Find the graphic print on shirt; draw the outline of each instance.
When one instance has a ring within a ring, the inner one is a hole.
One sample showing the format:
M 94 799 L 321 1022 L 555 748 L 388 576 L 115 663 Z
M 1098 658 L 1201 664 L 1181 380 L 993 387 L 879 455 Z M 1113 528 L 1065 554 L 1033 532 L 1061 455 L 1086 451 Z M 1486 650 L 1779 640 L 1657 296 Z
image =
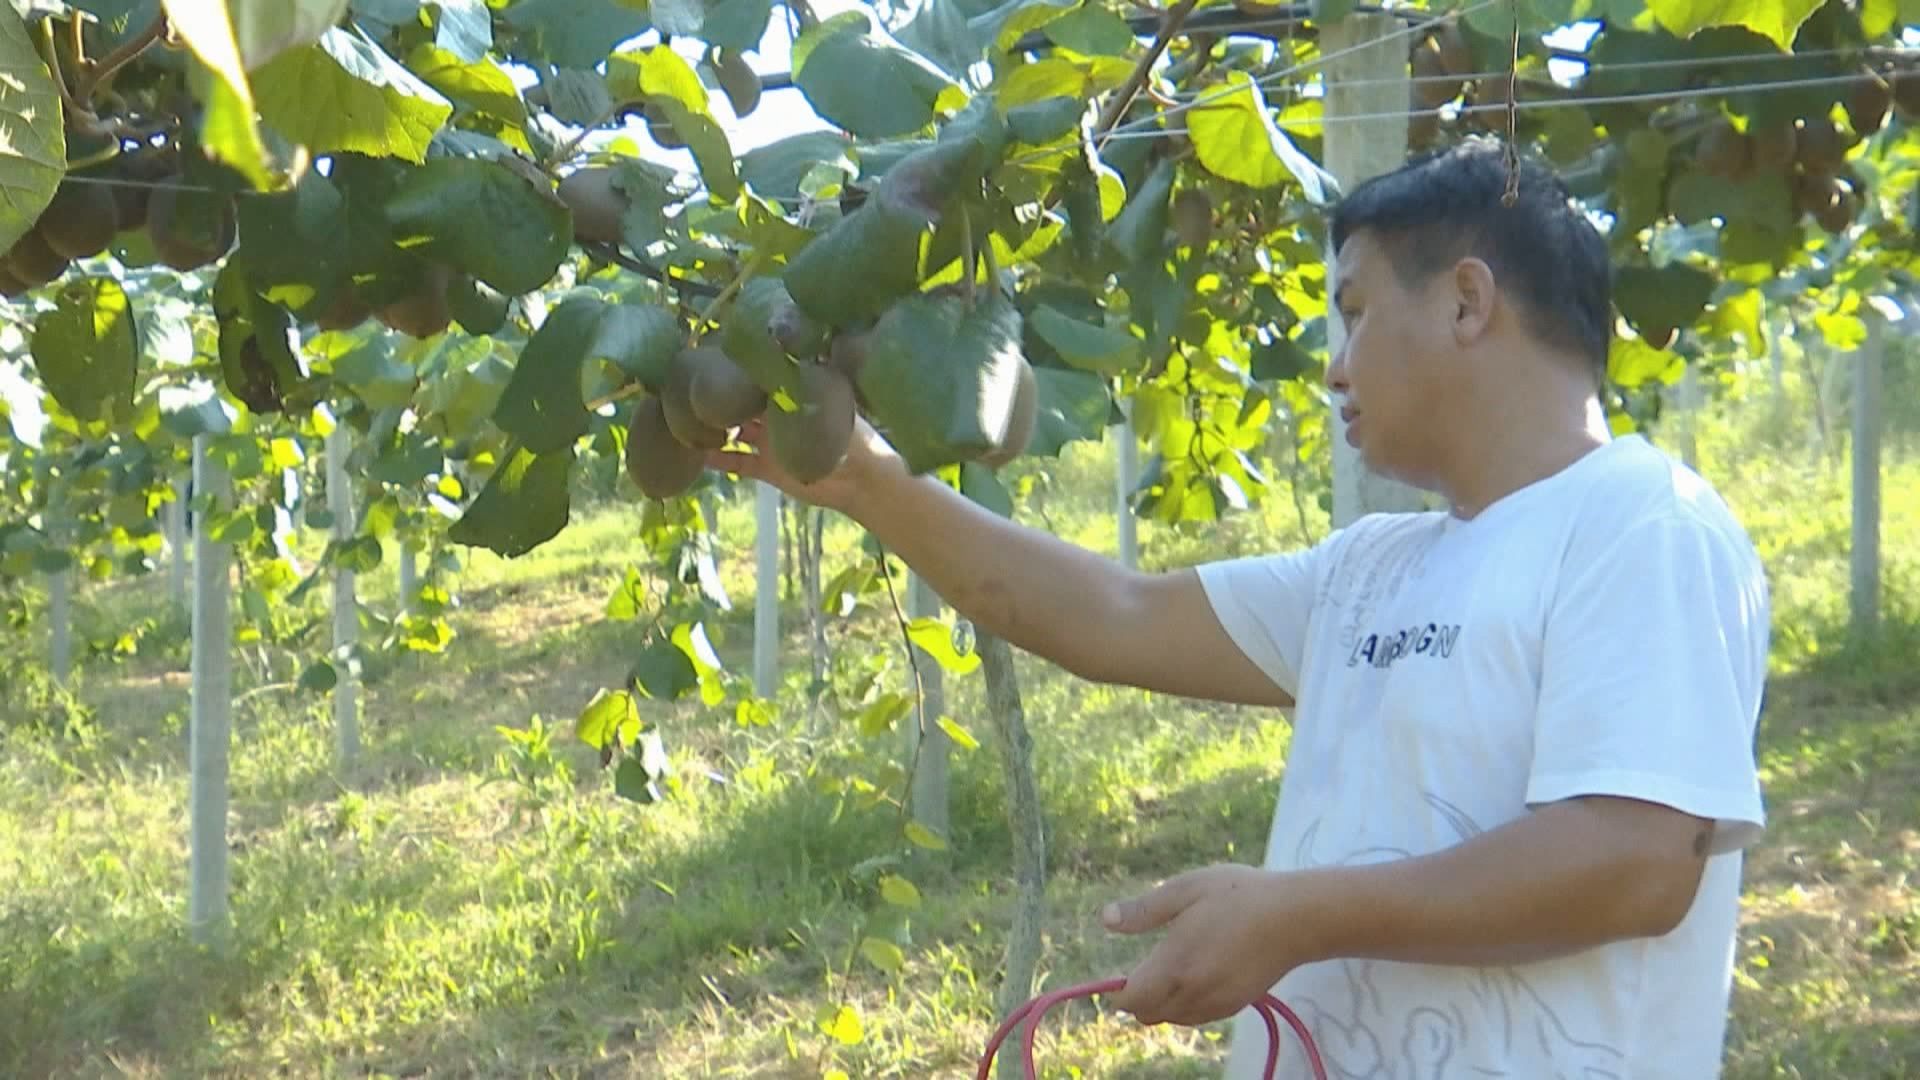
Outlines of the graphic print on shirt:
M 1341 1001 L 1323 1001 L 1310 994 L 1297 995 L 1293 1006 L 1313 1031 L 1331 1076 L 1346 1080 L 1534 1080 L 1513 1075 L 1503 1067 L 1518 1039 L 1537 1043 L 1555 1065 L 1555 1073 L 1540 1080 L 1624 1080 L 1625 1053 L 1613 1046 L 1573 1036 L 1556 1012 L 1525 979 L 1510 967 L 1481 969 L 1455 1000 L 1428 1001 L 1413 1008 L 1395 1025 L 1373 980 L 1379 961 L 1340 960 L 1348 992 Z M 1318 820 L 1306 829 L 1295 849 L 1296 866 L 1306 868 L 1373 863 L 1386 858 L 1411 858 L 1412 851 L 1374 846 L 1325 860 L 1314 850 L 1320 826 Z M 1449 825 L 1462 842 L 1485 831 L 1465 811 L 1428 790 L 1421 796 Z

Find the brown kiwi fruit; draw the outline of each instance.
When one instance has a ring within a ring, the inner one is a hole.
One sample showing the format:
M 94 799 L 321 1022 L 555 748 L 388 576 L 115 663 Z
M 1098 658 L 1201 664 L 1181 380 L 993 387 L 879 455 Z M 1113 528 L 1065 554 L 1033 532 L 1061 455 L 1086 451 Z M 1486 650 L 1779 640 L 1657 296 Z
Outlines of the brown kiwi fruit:
M 326 308 L 318 312 L 314 317 L 315 324 L 324 331 L 343 331 L 359 326 L 373 314 L 371 307 L 362 301 L 350 285 L 342 285 Z
M 1037 421 L 1038 391 L 1037 377 L 1030 363 L 1022 358 L 1019 365 L 1019 377 L 1006 431 L 996 449 L 981 455 L 979 460 L 990 468 L 999 469 L 1025 452 L 1031 441 Z
M 573 172 L 558 184 L 557 196 L 571 209 L 574 235 L 578 240 L 591 242 L 620 243 L 623 237 L 622 220 L 628 207 L 626 197 L 614 184 L 615 170 L 611 167 L 586 167 Z
M 1795 159 L 1797 150 L 1797 130 L 1792 120 L 1776 120 L 1765 122 L 1750 122 L 1747 133 L 1754 167 L 1757 172 L 1779 172 L 1788 169 Z
M 855 400 L 853 386 L 839 370 L 830 366 L 808 363 L 801 365 L 795 411 L 789 412 L 776 405 L 768 410 L 766 422 L 771 452 L 788 474 L 801 483 L 814 483 L 832 474 L 844 460 L 854 430 Z
M 738 426 L 763 412 L 768 404 L 767 394 L 722 350 L 704 345 L 698 350 L 703 356 L 691 373 L 688 389 L 689 402 L 694 416 L 709 427 L 722 430 Z
M 0 296 L 10 299 L 17 298 L 30 290 L 30 286 L 18 278 L 0 260 Z
M 1791 185 L 1791 192 L 1794 202 L 1794 208 L 1797 214 L 1813 215 L 1827 207 L 1832 200 L 1838 197 L 1839 187 L 1834 175 L 1826 172 L 1809 170 L 1795 175 Z
M 724 428 L 717 428 L 704 422 L 693 410 L 691 399 L 691 387 L 698 369 L 706 363 L 711 346 L 697 346 L 681 350 L 670 364 L 660 396 L 663 411 L 669 431 L 682 445 L 701 450 L 717 450 L 726 444 L 727 434 Z
M 810 357 L 826 345 L 826 332 L 791 300 L 783 300 L 775 306 L 768 320 L 767 329 L 770 336 L 790 357 Z
M 1473 72 L 1473 61 L 1469 45 L 1457 21 L 1449 20 L 1442 25 L 1432 37 L 1446 73 L 1463 76 Z
M 846 331 L 835 335 L 826 353 L 825 362 L 857 385 L 860 374 L 867 358 L 869 331 Z
M 1677 333 L 1676 329 L 1672 327 L 1650 327 L 1643 332 L 1641 336 L 1646 343 L 1656 349 L 1665 349 L 1672 343 Z
M 644 496 L 656 499 L 665 499 L 687 491 L 700 476 L 705 467 L 705 453 L 680 442 L 668 428 L 661 397 L 647 397 L 637 404 L 629 420 L 624 458 L 625 470 Z
M 1920 116 L 1920 72 L 1908 71 L 1892 77 L 1891 98 L 1895 111 L 1902 119 L 1911 121 Z
M 13 277 L 32 289 L 51 283 L 63 275 L 70 266 L 70 260 L 53 250 L 37 228 L 28 231 L 15 245 L 6 258 L 6 267 Z
M 1196 188 L 1183 188 L 1174 198 L 1172 208 L 1173 226 L 1179 243 L 1196 251 L 1204 251 L 1211 237 L 1213 226 L 1213 210 L 1211 200 L 1205 192 Z
M 232 247 L 237 237 L 236 209 L 231 197 L 183 189 L 181 177 L 175 174 L 149 193 L 147 227 L 153 248 L 162 263 L 177 271 L 186 272 L 203 267 L 223 257 Z
M 1844 163 L 1848 145 L 1838 126 L 1827 116 L 1815 116 L 1799 122 L 1796 140 L 1796 160 L 1804 168 L 1811 171 L 1830 172 L 1838 170 Z
M 1748 141 L 1727 122 L 1721 118 L 1703 133 L 1695 147 L 1694 162 L 1700 170 L 1709 175 L 1729 179 L 1740 179 L 1752 171 L 1751 147 Z
M 1843 103 L 1852 130 L 1859 136 L 1864 138 L 1878 132 L 1883 125 L 1892 100 L 1891 90 L 1885 83 L 1876 79 L 1864 79 L 1850 89 Z
M 446 292 L 452 278 L 451 269 L 438 264 L 430 264 L 423 287 L 399 300 L 379 308 L 374 315 L 388 328 L 418 339 L 430 338 L 446 331 L 452 320 Z
M 1424 43 L 1415 49 L 1411 61 L 1412 84 L 1415 103 L 1422 109 L 1435 109 L 1457 98 L 1465 87 L 1461 79 L 1450 76 L 1437 48 L 1430 43 Z
M 741 54 L 729 49 L 715 49 L 712 58 L 718 82 L 727 97 L 736 116 L 744 118 L 756 109 L 761 97 L 762 85 L 760 78 L 752 69 Z
M 112 192 L 102 185 L 70 182 L 60 184 L 36 226 L 52 250 L 71 260 L 90 258 L 103 252 L 119 229 L 117 205 Z

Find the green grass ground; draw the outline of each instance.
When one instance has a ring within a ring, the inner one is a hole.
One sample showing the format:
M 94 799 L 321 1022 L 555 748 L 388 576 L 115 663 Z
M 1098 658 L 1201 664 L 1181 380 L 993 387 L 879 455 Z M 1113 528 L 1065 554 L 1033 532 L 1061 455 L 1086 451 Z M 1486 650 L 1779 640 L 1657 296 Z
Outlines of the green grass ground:
M 473 558 L 462 577 L 456 639 L 447 655 L 382 663 L 367 693 L 363 760 L 348 776 L 335 775 L 327 701 L 270 687 L 282 674 L 235 672 L 244 700 L 235 708 L 231 806 L 233 939 L 222 953 L 186 941 L 186 654 L 158 587 L 105 587 L 79 597 L 82 636 L 143 630 L 133 655 L 91 660 L 77 686 L 80 735 L 62 729 L 70 706 L 32 674 L 41 645 L 30 621 L 5 637 L 7 700 L 0 714 L 0 1074 L 9 1077 L 823 1077 L 964 1076 L 987 1037 L 1012 883 L 1002 788 L 977 674 L 950 686 L 950 712 L 986 744 L 954 758 L 952 851 L 913 870 L 926 902 L 910 923 L 909 965 L 896 980 L 846 958 L 874 892 L 857 865 L 893 846 L 895 811 L 828 793 L 833 778 L 876 771 L 896 743 L 859 737 L 842 711 L 807 712 L 802 628 L 786 626 L 789 684 L 775 723 L 742 728 L 730 712 L 686 705 L 649 715 L 671 742 L 684 788 L 670 803 L 647 807 L 618 799 L 570 722 L 595 689 L 619 681 L 637 629 L 601 617 L 607 594 L 638 552 L 633 511 L 609 507 L 523 561 Z M 1751 860 L 1727 1076 L 1889 1078 L 1920 1074 L 1920 905 L 1911 885 L 1920 852 L 1920 460 L 1893 459 L 1886 475 L 1889 633 L 1874 644 L 1844 634 L 1847 533 L 1845 468 L 1722 426 L 1704 433 L 1704 465 L 1755 532 L 1776 584 L 1775 674 L 1761 741 L 1773 827 Z M 1200 862 L 1257 858 L 1288 744 L 1285 716 L 1088 685 L 1025 657 L 1020 664 L 1049 830 L 1049 915 L 1042 976 L 1052 986 L 1124 970 L 1142 945 L 1110 938 L 1091 919 L 1100 902 Z M 1055 1014 L 1045 1044 L 1049 1076 L 1201 1078 L 1223 1055 L 1219 1030 L 1142 1029 L 1087 1006 Z M 1030 509 L 1063 535 L 1106 551 L 1113 545 L 1107 448 L 1079 447 Z M 1144 529 L 1147 559 L 1165 565 L 1300 542 L 1303 516 L 1285 496 L 1258 515 L 1191 533 Z M 726 579 L 741 607 L 714 625 L 721 653 L 741 670 L 750 636 L 750 508 L 725 511 Z M 875 608 L 830 627 L 836 665 L 901 679 L 890 614 Z M 850 564 L 858 537 L 844 525 L 830 532 L 827 573 Z M 384 573 L 363 593 L 376 608 L 388 603 Z M 820 1022 L 846 1003 L 860 1028 Z

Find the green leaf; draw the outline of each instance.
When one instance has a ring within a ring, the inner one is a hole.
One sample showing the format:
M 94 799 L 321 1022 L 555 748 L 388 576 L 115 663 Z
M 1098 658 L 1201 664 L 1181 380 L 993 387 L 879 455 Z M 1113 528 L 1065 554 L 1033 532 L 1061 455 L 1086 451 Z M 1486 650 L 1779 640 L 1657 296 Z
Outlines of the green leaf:
M 269 186 L 264 164 L 268 155 L 255 116 L 257 102 L 240 49 L 228 3 L 203 0 L 163 0 L 170 32 L 183 41 L 204 66 L 204 72 L 190 72 L 206 108 L 201 140 L 212 158 L 235 167 L 257 187 Z
M 699 673 L 691 657 L 673 643 L 657 641 L 646 646 L 636 658 L 629 672 L 631 678 L 651 700 L 674 701 L 699 685 Z
M 959 466 L 960 476 L 959 491 L 963 496 L 1005 518 L 1012 518 L 1014 511 L 1012 497 L 990 466 L 977 461 L 964 461 Z
M 1661 329 L 1683 329 L 1691 326 L 1704 310 L 1716 285 L 1716 278 L 1705 270 L 1684 263 L 1673 263 L 1663 267 L 1623 266 L 1616 272 L 1613 290 L 1616 304 L 1621 314 L 1638 331 L 1645 333 Z
M 1111 399 L 1104 380 L 1093 373 L 1038 366 L 1034 369 L 1039 391 L 1039 404 L 1035 430 L 1027 451 L 1034 456 L 1058 456 L 1067 443 L 1075 440 L 1100 441 L 1109 422 L 1112 409 Z
M 803 183 L 810 172 L 823 166 L 838 169 L 846 176 L 857 175 L 859 167 L 850 156 L 851 141 L 837 132 L 817 131 L 788 136 L 748 151 L 740 157 L 740 176 L 750 189 L 765 197 L 779 199 L 798 199 L 803 193 Z
M 918 821 L 909 821 L 904 828 L 904 835 L 909 841 L 917 846 L 934 851 L 947 851 L 948 844 L 943 838 Z
M 435 28 L 435 47 L 468 63 L 478 63 L 484 60 L 494 44 L 491 12 L 487 0 L 434 0 L 438 13 Z
M 613 691 L 601 688 L 583 710 L 576 721 L 575 735 L 584 743 L 596 749 L 605 749 L 617 742 L 622 746 L 632 745 L 643 727 L 637 704 L 629 693 L 623 690 Z
M 866 359 L 859 372 L 858 386 L 874 418 L 915 474 L 991 452 L 998 444 L 1020 379 L 1021 318 L 1018 309 L 996 289 L 987 290 L 971 307 L 963 297 L 951 294 L 916 294 L 887 309 L 866 339 Z
M 543 59 L 561 67 L 592 69 L 607 61 L 609 54 L 620 44 L 643 33 L 650 25 L 647 15 L 635 7 L 604 0 L 521 0 L 503 12 L 506 23 L 522 32 L 518 44 L 535 59 Z
M 253 81 L 260 117 L 287 138 L 305 145 L 314 155 L 348 150 L 374 157 L 392 156 L 415 163 L 424 162 L 428 144 L 453 113 L 450 102 L 362 36 L 337 28 L 328 30 L 318 44 L 283 55 L 259 71 Z
M 188 440 L 199 434 L 223 434 L 231 430 L 235 412 L 208 384 L 202 383 L 192 387 L 162 387 L 158 392 L 158 404 L 162 426 L 177 438 Z
M 843 1045 L 858 1045 L 865 1037 L 859 1012 L 851 1006 L 844 1005 L 822 1017 L 820 1023 L 821 1031 Z
M 878 884 L 882 898 L 889 904 L 911 910 L 920 908 L 923 902 L 920 892 L 911 881 L 896 875 L 881 875 Z
M 339 22 L 348 9 L 348 0 L 224 0 L 224 5 L 231 9 L 233 31 L 245 70 L 253 71 L 285 52 L 313 44 L 329 29 Z M 212 7 L 221 5 L 202 0 L 202 6 Z
M 905 964 L 905 955 L 898 945 L 878 938 L 868 937 L 861 940 L 860 949 L 863 956 L 875 966 L 890 973 L 897 973 L 903 969 Z
M 507 164 L 471 158 L 437 158 L 407 173 L 386 204 L 386 214 L 398 245 L 458 269 L 510 296 L 533 292 L 550 281 L 569 252 L 572 239 L 569 210 L 543 181 L 539 188 L 519 170 Z
M 1743 26 L 1770 39 L 1783 50 L 1791 50 L 1798 29 L 1820 6 L 1822 0 L 1647 0 L 1647 7 L 1659 25 L 1677 37 L 1687 38 L 1712 26 Z
M 1656 348 L 1637 338 L 1616 337 L 1611 344 L 1608 362 L 1608 378 L 1615 384 L 1630 390 L 1655 380 L 1670 386 L 1679 379 L 1685 366 L 1683 358 L 1670 351 Z
M 1166 250 L 1165 237 L 1169 222 L 1169 203 L 1174 175 L 1174 165 L 1170 159 L 1161 157 L 1105 230 L 1106 239 L 1116 253 L 1129 265 L 1139 265 L 1164 258 Z
M 510 75 L 490 58 L 466 59 L 447 49 L 423 42 L 407 55 L 407 67 L 451 101 L 476 112 L 516 126 L 528 120 L 525 104 Z M 589 81 L 597 89 L 601 85 L 597 77 Z
M 8 250 L 31 229 L 50 202 L 66 170 L 67 151 L 59 92 L 20 15 L 10 6 L 0 12 L 0 114 L 7 118 L 6 139 L 0 142 L 0 188 L 6 195 L 0 202 L 0 251 Z
M 626 380 L 637 381 L 656 394 L 663 388 L 671 362 L 681 349 L 685 340 L 677 316 L 668 308 L 647 304 L 613 304 L 603 309 L 587 350 L 588 359 L 608 364 Z
M 771 14 L 772 0 L 652 0 L 651 11 L 654 24 L 661 30 L 674 35 L 695 38 L 711 45 L 737 52 L 744 52 L 757 48 L 765 34 Z
M 375 409 L 404 407 L 411 402 L 415 391 L 418 372 L 395 354 L 393 337 L 386 334 L 373 333 L 365 336 L 354 347 L 334 360 L 334 378 L 355 393 L 364 402 Z
M 908 635 L 913 644 L 925 652 L 950 673 L 961 676 L 969 675 L 979 667 L 981 660 L 979 653 L 970 651 L 963 655 L 956 648 L 953 641 L 953 627 L 938 618 L 923 617 L 910 622 L 908 629 Z
M 604 76 L 596 71 L 556 68 L 541 82 L 549 97 L 548 107 L 554 117 L 564 123 L 577 126 L 599 126 L 614 109 L 613 95 Z
M 958 89 L 958 84 L 929 61 L 876 32 L 867 17 L 856 11 L 832 18 L 804 32 L 794 47 L 794 83 L 822 118 L 862 139 L 890 138 L 918 131 L 933 122 L 935 101 L 946 91 Z
M 1048 39 L 1065 48 L 1084 55 L 1124 56 L 1137 46 L 1137 42 L 1128 23 L 1107 7 L 1091 3 L 1084 4 L 1045 25 L 1044 32 Z
M 327 693 L 334 689 L 338 682 L 338 673 L 327 660 L 316 660 L 303 671 L 298 683 L 300 689 L 316 693 Z
M 955 721 L 949 717 L 942 716 L 937 722 L 938 726 L 942 729 L 955 744 L 966 750 L 978 750 L 980 745 L 976 739 Z
M 537 455 L 565 448 L 587 432 L 590 416 L 581 397 L 579 369 L 593 347 L 607 304 L 590 296 L 575 296 L 557 305 L 524 347 L 493 414 L 494 423 Z
M 242 242 L 235 259 L 243 264 L 248 278 L 263 297 L 293 310 L 312 313 L 318 305 L 330 302 L 339 287 L 345 284 L 353 261 L 349 246 L 350 226 L 344 198 L 332 180 L 316 172 L 308 172 L 293 190 L 237 199 L 238 232 Z
M 298 345 L 289 313 L 262 298 L 240 264 L 230 261 L 220 271 L 213 290 L 213 306 L 218 325 L 218 351 L 224 380 L 229 392 L 255 413 L 276 413 L 287 407 L 287 396 L 301 385 L 306 375 L 295 352 Z
M 1298 180 L 1307 199 L 1315 205 L 1327 205 L 1338 186 L 1334 178 L 1306 157 L 1274 123 L 1258 86 L 1246 71 L 1232 70 L 1226 75 L 1231 92 L 1210 91 L 1199 104 L 1187 110 L 1186 119 L 1196 154 L 1207 169 L 1220 177 L 1255 188 L 1277 187 L 1289 174 Z
M 1256 341 L 1249 351 L 1249 373 L 1254 380 L 1262 382 L 1284 381 L 1301 377 L 1317 369 L 1318 364 L 1314 356 L 1293 339 L 1276 331 L 1262 341 Z
M 1117 375 L 1138 367 L 1142 357 L 1142 341 L 1123 329 L 1087 323 L 1071 317 L 1047 304 L 1041 304 L 1031 315 L 1034 331 L 1066 361 L 1075 367 L 1107 375 Z
M 625 757 L 616 769 L 615 792 L 619 797 L 642 803 L 656 803 L 665 799 L 658 782 L 664 775 L 665 753 L 657 732 L 649 731 L 640 736 L 644 757 Z
M 1844 352 L 1858 349 L 1868 337 L 1865 322 L 1856 316 L 1829 312 L 1821 312 L 1814 315 L 1815 323 L 1829 347 Z
M 711 116 L 706 88 L 693 68 L 669 46 L 659 45 L 638 52 L 621 54 L 607 61 L 607 81 L 617 100 L 631 100 L 636 86 L 642 98 L 662 111 L 694 157 L 703 181 L 714 195 L 730 203 L 740 191 L 737 164 L 724 130 Z
M 881 695 L 861 711 L 856 720 L 856 730 L 864 737 L 876 737 L 892 731 L 895 725 L 912 713 L 913 701 L 906 695 L 895 691 Z
M 101 421 L 117 426 L 130 422 L 133 416 L 138 347 L 135 323 L 126 292 L 111 277 L 78 277 L 62 283 L 52 298 L 55 306 L 36 317 L 29 344 L 40 382 L 61 407 L 83 421 Z
M 1018 141 L 1036 145 L 1050 143 L 1075 131 L 1086 108 L 1086 101 L 1079 97 L 1057 96 L 1017 106 L 1007 111 L 1006 121 L 1009 132 Z
M 574 455 L 571 447 L 537 455 L 521 447 L 495 471 L 480 494 L 448 531 L 448 537 L 456 543 L 487 548 L 506 558 L 522 555 L 557 535 L 568 522 L 570 505 L 569 478 Z

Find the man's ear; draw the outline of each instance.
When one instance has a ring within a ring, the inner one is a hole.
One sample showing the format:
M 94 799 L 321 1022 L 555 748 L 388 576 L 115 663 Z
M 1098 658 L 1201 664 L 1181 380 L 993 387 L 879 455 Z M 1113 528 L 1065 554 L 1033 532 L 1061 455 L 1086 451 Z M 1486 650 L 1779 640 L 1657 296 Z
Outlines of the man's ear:
M 1497 285 L 1490 267 L 1476 256 L 1460 259 L 1453 269 L 1452 283 L 1456 307 L 1452 326 L 1457 345 L 1466 346 L 1474 343 L 1486 335 L 1492 325 L 1497 297 Z

